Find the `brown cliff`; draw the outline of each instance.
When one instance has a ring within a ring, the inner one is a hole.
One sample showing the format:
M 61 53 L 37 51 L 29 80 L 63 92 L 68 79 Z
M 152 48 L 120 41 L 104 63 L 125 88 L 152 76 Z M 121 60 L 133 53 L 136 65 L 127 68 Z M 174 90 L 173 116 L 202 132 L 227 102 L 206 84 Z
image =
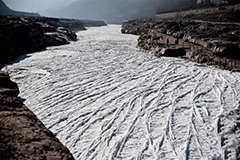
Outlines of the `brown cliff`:
M 38 119 L 35 114 L 28 109 L 17 97 L 19 91 L 16 83 L 11 81 L 8 74 L 0 70 L 0 159 L 6 160 L 13 159 L 59 159 L 70 160 L 74 159 L 72 155 L 68 149 L 64 146 L 61 143 L 54 135 L 54 134 L 45 127 Z
M 33 52 L 40 51 L 49 46 L 55 46 L 65 44 L 70 42 L 68 41 L 76 41 L 77 37 L 75 33 L 69 29 L 65 28 L 55 25 L 50 21 L 46 23 L 42 20 L 35 20 L 38 18 L 30 17 L 22 17 L 4 16 L 0 16 L 0 41 L 1 45 L 0 62 L 0 66 L 11 61 L 18 57 L 20 55 L 31 53 Z M 84 29 L 83 25 L 82 26 Z
M 63 19 L 44 17 L 34 17 L 12 16 L 0 16 L 0 42 L 1 46 L 0 61 L 0 66 L 12 61 L 20 55 L 22 55 L 34 52 L 40 51 L 50 46 L 56 46 L 66 44 L 71 42 L 69 41 L 77 41 L 77 36 L 74 32 L 85 30 L 85 26 L 89 27 L 92 26 L 100 26 L 107 25 L 102 21 L 81 20 L 67 19 Z
M 154 52 L 160 56 L 172 56 L 184 58 L 197 62 L 215 66 L 224 69 L 239 71 L 240 69 L 240 33 L 240 25 L 237 23 L 232 23 L 210 22 L 194 20 L 135 20 L 127 22 L 122 25 L 122 33 L 135 34 L 140 36 L 138 40 L 138 45 L 144 49 Z

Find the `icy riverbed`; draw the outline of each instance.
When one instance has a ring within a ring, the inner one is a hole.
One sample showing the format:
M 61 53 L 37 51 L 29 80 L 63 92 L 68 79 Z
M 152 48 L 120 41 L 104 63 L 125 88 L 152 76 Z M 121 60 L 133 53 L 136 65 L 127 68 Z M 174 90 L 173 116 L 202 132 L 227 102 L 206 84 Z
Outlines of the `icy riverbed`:
M 133 35 L 124 35 L 120 33 L 120 26 L 108 26 L 87 29 L 78 33 L 79 41 L 67 45 L 47 48 L 47 50 L 29 55 L 17 63 L 10 64 L 7 68 L 13 80 L 19 84 L 22 99 L 26 99 L 25 103 L 51 131 L 55 133 L 62 143 L 68 147 L 76 159 L 150 159 L 195 159 L 224 159 L 219 135 L 217 133 L 217 121 L 220 114 L 239 106 L 240 98 L 240 73 L 234 73 L 217 69 L 175 58 L 159 58 L 147 52 L 142 51 L 136 47 L 138 37 Z

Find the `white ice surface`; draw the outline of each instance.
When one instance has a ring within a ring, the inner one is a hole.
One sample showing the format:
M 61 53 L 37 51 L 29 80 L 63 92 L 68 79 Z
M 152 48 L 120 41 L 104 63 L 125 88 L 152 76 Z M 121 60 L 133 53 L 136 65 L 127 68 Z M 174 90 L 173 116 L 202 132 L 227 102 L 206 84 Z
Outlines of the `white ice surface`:
M 68 147 L 75 158 L 80 160 L 93 159 L 99 160 L 116 159 L 180 159 L 224 159 L 219 136 L 217 132 L 217 123 L 218 117 L 221 113 L 239 106 L 240 98 L 240 73 L 234 73 L 217 69 L 175 58 L 159 58 L 147 52 L 142 51 L 136 47 L 138 37 L 133 35 L 124 35 L 120 33 L 120 26 L 106 26 L 89 29 L 78 33 L 79 41 L 67 45 L 47 48 L 47 50 L 29 55 L 29 57 L 21 60 L 17 63 L 7 66 L 12 79 L 18 83 L 21 91 L 20 98 L 26 99 L 25 103 L 52 132 L 59 138 L 62 143 Z

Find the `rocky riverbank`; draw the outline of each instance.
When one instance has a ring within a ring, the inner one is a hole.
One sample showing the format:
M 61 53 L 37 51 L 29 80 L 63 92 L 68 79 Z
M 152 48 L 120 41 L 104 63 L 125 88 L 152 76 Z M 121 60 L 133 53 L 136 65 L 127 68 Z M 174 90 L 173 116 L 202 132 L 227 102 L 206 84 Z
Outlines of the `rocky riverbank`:
M 237 23 L 226 23 L 197 21 L 163 20 L 144 20 L 135 20 L 124 23 L 122 27 L 122 33 L 140 35 L 138 42 L 138 46 L 146 50 L 155 52 L 159 56 L 163 56 L 178 57 L 213 66 L 234 71 L 240 71 L 240 52 L 239 48 L 240 44 L 240 25 Z M 240 117 L 240 112 L 239 107 L 219 116 L 218 125 L 218 131 L 223 152 L 223 154 L 225 159 L 240 159 L 240 146 L 239 148 L 240 140 L 240 125 L 239 121 Z
M 122 28 L 122 33 L 140 35 L 138 42 L 138 46 L 144 49 L 155 52 L 160 56 L 169 56 L 185 58 L 200 63 L 202 63 L 225 69 L 236 71 L 240 71 L 240 23 L 234 23 L 210 22 L 195 20 L 134 20 L 127 22 L 123 23 Z
M 74 159 L 72 155 L 66 147 L 62 145 L 52 132 L 47 129 L 38 119 L 22 102 L 18 97 L 19 91 L 17 84 L 11 81 L 9 76 L 6 72 L 0 71 L 0 159 L 66 159 L 64 160 Z M 63 19 L 40 17 L 28 17 L 6 16 L 0 16 L 0 41 L 1 45 L 0 62 L 0 66 L 13 60 L 21 55 L 33 52 L 40 51 L 49 46 L 54 46 L 66 44 L 72 41 L 77 41 L 77 35 L 74 33 L 81 30 L 85 30 L 86 27 L 107 25 L 102 21 L 80 20 Z
M 42 17 L 28 17 L 6 16 L 0 16 L 0 40 L 1 46 L 0 62 L 0 66 L 13 60 L 20 55 L 22 55 L 38 51 L 40 51 L 49 46 L 54 46 L 66 44 L 72 41 L 76 41 L 78 36 L 74 33 L 81 30 L 85 30 L 85 26 L 98 26 L 107 25 L 102 21 L 92 21 L 82 20 L 62 19 Z
M 4 160 L 15 159 L 60 159 L 69 160 L 74 159 L 72 155 L 68 149 L 64 146 L 61 143 L 55 136 L 55 135 L 44 126 L 41 121 L 39 121 L 35 114 L 28 109 L 17 96 L 18 96 L 19 92 L 17 84 L 11 81 L 9 75 L 1 70 L 0 73 L 0 159 Z

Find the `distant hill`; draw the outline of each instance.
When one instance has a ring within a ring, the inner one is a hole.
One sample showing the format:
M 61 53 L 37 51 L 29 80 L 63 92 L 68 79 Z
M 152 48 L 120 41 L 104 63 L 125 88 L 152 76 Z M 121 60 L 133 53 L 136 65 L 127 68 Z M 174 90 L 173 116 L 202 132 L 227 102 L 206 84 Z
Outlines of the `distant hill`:
M 98 20 L 103 20 L 108 23 L 121 23 L 125 20 L 140 18 L 153 18 L 156 13 L 158 2 L 160 0 L 103 0 L 99 1 L 89 0 L 80 0 L 76 2 L 75 2 L 68 6 L 58 11 L 54 11 L 46 13 L 48 15 L 46 16 L 51 16 L 69 18 L 85 19 Z
M 127 20 L 147 18 L 154 18 L 156 13 L 161 13 L 177 11 L 182 10 L 187 10 L 200 7 L 211 7 L 217 5 L 225 4 L 236 3 L 240 0 L 79 0 L 66 7 L 59 10 L 49 10 L 44 13 L 42 13 L 46 16 L 69 18 L 81 19 L 102 20 L 108 23 L 121 23 Z
M 165 0 L 164 2 L 163 0 L 163 5 L 159 6 L 157 10 L 157 13 L 163 13 L 176 11 L 188 9 L 194 8 L 196 7 L 198 3 L 202 3 L 198 1 L 200 0 L 169 0 Z M 201 0 L 204 1 L 206 0 Z
M 179 3 L 179 0 L 97 0 L 99 1 L 93 0 L 79 0 L 64 8 L 58 11 L 54 10 L 46 12 L 46 16 L 51 16 L 68 18 L 87 19 L 99 20 L 103 20 L 108 23 L 121 23 L 126 20 L 145 18 L 153 18 L 157 12 L 158 8 L 170 8 L 176 4 L 179 6 L 185 3 L 192 4 L 196 4 L 198 0 L 181 0 Z
M 21 16 L 41 16 L 37 13 L 33 13 L 25 12 L 15 11 L 11 9 L 1 0 L 0 1 L 0 15 L 6 15 Z
M 172 12 L 179 11 L 184 11 L 192 9 L 209 8 L 210 8 L 218 6 L 231 5 L 240 3 L 240 0 L 186 0 L 182 1 L 176 0 L 170 0 L 165 2 L 165 5 L 159 6 L 158 11 L 157 9 L 157 14 Z M 164 7 L 166 6 L 171 6 L 169 7 Z

